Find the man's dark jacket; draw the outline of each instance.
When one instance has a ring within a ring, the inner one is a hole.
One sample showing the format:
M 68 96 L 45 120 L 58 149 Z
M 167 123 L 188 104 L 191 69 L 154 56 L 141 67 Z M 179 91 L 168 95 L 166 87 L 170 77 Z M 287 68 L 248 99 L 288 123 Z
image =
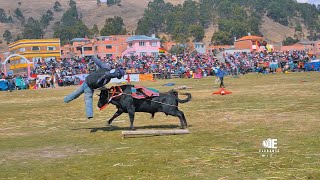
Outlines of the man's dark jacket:
M 110 64 L 104 63 L 102 62 L 97 58 L 93 56 L 92 58 L 95 63 L 100 69 L 96 71 L 91 73 L 86 77 L 85 81 L 90 88 L 92 89 L 96 89 L 102 87 L 110 81 L 112 77 L 108 76 L 110 70 L 112 69 Z

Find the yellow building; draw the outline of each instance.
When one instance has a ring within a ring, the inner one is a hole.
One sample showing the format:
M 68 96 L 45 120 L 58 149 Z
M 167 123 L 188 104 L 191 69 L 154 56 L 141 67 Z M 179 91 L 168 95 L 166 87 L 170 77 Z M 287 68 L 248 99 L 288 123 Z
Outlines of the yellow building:
M 30 67 L 33 67 L 34 63 L 36 63 L 40 60 L 42 61 L 46 60 L 55 59 L 60 59 L 61 55 L 60 39 L 22 39 L 24 40 L 19 40 L 13 43 L 9 44 L 9 47 L 10 55 L 17 54 L 23 56 L 31 62 Z M 9 69 L 14 71 L 15 73 L 26 72 L 28 65 L 21 57 L 17 56 L 15 57 L 11 57 L 10 59 L 10 63 L 8 63 Z

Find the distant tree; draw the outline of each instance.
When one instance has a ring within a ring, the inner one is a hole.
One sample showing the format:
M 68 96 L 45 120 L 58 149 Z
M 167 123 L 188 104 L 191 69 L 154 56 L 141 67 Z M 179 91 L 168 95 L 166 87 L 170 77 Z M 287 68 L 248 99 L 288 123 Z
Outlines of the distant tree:
M 19 35 L 18 34 L 14 41 L 17 41 L 22 39 L 23 38 Z
M 12 16 L 9 16 L 7 19 L 8 24 L 9 23 L 13 23 L 13 20 Z
M 4 40 L 7 42 L 8 45 L 10 43 L 12 39 L 12 35 L 10 31 L 8 30 L 6 30 L 3 35 Z
M 283 25 L 288 26 L 289 23 L 288 18 L 289 17 L 292 15 L 290 9 L 291 11 L 292 4 L 286 3 L 286 1 L 272 1 L 269 6 L 268 9 L 267 16 L 271 18 L 275 21 L 278 22 Z
M 59 1 L 57 1 L 55 2 L 53 7 L 56 12 L 58 12 L 62 10 L 62 6 Z
M 300 23 L 297 23 L 296 28 L 295 26 L 295 31 L 298 32 L 302 32 L 302 27 Z
M 214 34 L 212 38 L 211 41 L 214 45 L 232 45 L 233 43 L 233 41 L 232 34 L 228 32 L 224 31 L 219 31 L 215 33 Z
M 54 35 L 55 38 L 60 38 L 62 44 L 65 44 L 69 42 L 74 38 L 85 37 L 89 36 L 88 37 L 92 34 L 90 30 L 82 21 L 79 17 L 76 4 L 70 1 L 70 7 L 63 15 L 61 19 L 61 20 L 56 22 L 53 27 Z
M 0 22 L 3 23 L 7 23 L 8 19 L 4 9 L 0 8 Z
M 199 42 L 203 40 L 205 33 L 204 28 L 202 26 L 195 24 L 190 26 L 189 27 L 189 33 L 193 38 L 194 36 L 194 41 L 197 42 Z
M 27 22 L 24 27 L 23 32 L 23 38 L 26 39 L 39 39 L 43 38 L 44 32 L 39 21 L 35 20 L 32 17 L 28 19 Z
M 189 40 L 188 41 L 189 34 L 188 29 L 188 25 L 181 22 L 180 22 L 176 23 L 176 24 L 172 33 L 172 38 L 177 42 L 183 44 L 187 43 Z
M 167 42 L 168 41 L 166 37 L 164 35 L 160 40 L 161 43 Z
M 40 22 L 43 28 L 46 28 L 50 23 L 50 21 L 54 20 L 54 15 L 52 11 L 49 10 L 45 13 L 47 14 L 42 15 Z
M 20 9 L 18 8 L 16 8 L 14 12 L 18 20 L 19 19 L 20 21 L 24 21 L 25 19 Z
M 69 3 L 70 8 L 71 7 L 76 6 L 76 2 L 74 0 L 70 0 Z
M 76 6 L 73 6 L 69 8 L 63 15 L 61 19 L 61 22 L 63 25 L 70 26 L 70 27 L 75 25 L 80 18 L 79 19 L 77 8 Z
M 143 19 L 139 19 L 137 29 L 136 28 L 135 34 L 139 34 L 150 35 L 155 31 L 150 30 L 152 29 L 151 26 L 152 26 L 150 18 L 146 17 L 141 18 Z
M 124 27 L 124 23 L 122 18 L 118 16 L 113 17 L 115 18 L 110 18 L 106 19 L 104 27 L 101 29 L 100 34 L 103 36 L 113 35 L 126 34 L 127 32 L 125 28 Z
M 91 34 L 96 35 L 100 34 L 99 33 L 99 30 L 97 25 L 95 23 L 93 27 L 91 30 Z
M 186 49 L 184 45 L 176 45 L 172 47 L 169 51 L 171 54 L 184 54 L 185 50 Z
M 99 0 L 97 0 L 97 5 L 100 6 L 101 5 L 101 1 Z
M 167 4 L 162 0 L 155 0 L 151 2 L 150 2 L 144 12 L 144 16 L 138 21 L 138 26 L 136 30 L 136 34 L 142 34 L 146 35 L 157 34 L 157 33 L 165 30 L 165 23 L 166 17 L 171 9 L 173 8 L 171 4 Z M 172 17 L 174 13 L 172 11 Z M 168 22 L 173 22 L 169 20 L 168 20 Z
M 297 39 L 295 39 L 291 37 L 287 37 L 283 42 L 283 45 L 287 46 L 292 45 L 300 41 Z
M 200 11 L 199 14 L 199 19 L 202 26 L 206 28 L 211 24 L 209 23 L 212 23 L 213 18 L 213 14 L 212 10 L 214 6 L 214 1 L 210 0 L 202 0 L 201 2 L 200 0 L 199 11 Z
M 107 2 L 108 6 L 115 5 L 116 4 L 120 4 L 121 0 L 108 0 Z

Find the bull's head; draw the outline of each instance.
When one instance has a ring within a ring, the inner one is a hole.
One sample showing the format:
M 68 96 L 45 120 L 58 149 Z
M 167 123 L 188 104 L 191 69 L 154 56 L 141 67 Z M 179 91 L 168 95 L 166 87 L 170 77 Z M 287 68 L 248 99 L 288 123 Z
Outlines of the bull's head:
M 109 93 L 107 89 L 103 90 L 101 90 L 100 94 L 97 96 L 99 96 L 99 100 L 97 105 L 101 110 L 106 104 L 107 106 L 107 104 L 109 100 Z

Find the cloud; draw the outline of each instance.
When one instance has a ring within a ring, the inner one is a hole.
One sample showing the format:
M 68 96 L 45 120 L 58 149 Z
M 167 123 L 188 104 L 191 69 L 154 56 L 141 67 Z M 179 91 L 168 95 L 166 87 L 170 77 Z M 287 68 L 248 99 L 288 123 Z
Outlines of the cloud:
M 309 1 L 307 0 L 297 0 L 298 3 L 307 3 Z
M 305 3 L 316 4 L 316 5 L 320 4 L 320 0 L 297 0 L 298 3 Z

